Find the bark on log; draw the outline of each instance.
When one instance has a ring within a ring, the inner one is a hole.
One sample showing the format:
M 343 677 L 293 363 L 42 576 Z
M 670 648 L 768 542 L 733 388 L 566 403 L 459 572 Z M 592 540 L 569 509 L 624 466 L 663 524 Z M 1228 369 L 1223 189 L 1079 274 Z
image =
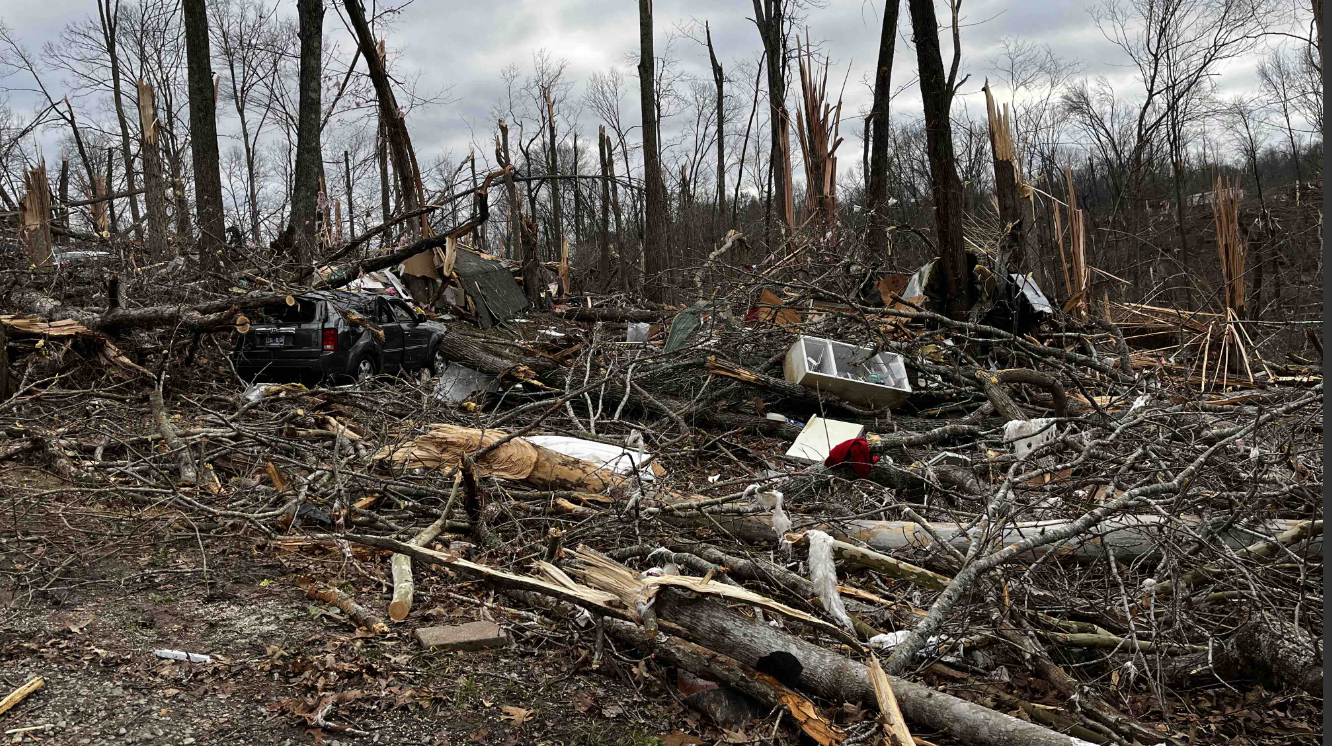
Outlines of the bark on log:
M 1054 550 L 1060 556 L 1082 561 L 1101 559 L 1111 554 L 1125 561 L 1157 551 L 1159 544 L 1154 534 L 1187 519 L 1147 515 L 1124 515 L 1106 518 L 1094 529 L 1073 539 L 1035 548 L 1030 554 L 1038 557 Z M 502 456 L 501 448 L 535 449 L 531 472 L 518 479 L 544 490 L 572 490 L 598 493 L 628 483 L 626 479 L 594 464 L 557 453 L 518 438 L 509 441 L 478 459 L 479 467 Z M 910 548 L 927 548 L 935 542 L 930 533 L 916 523 L 907 521 L 852 520 L 811 526 L 844 541 L 859 541 L 879 552 L 892 552 Z M 769 515 L 742 516 L 715 514 L 708 519 L 747 541 L 769 544 L 776 540 Z M 1006 524 L 998 536 L 999 545 L 1009 545 L 1065 527 L 1074 522 L 1067 520 L 1044 520 Z M 959 523 L 930 523 L 933 533 L 964 553 L 971 539 Z M 1217 538 L 1235 548 L 1244 546 L 1250 533 L 1236 528 L 1225 531 Z M 656 496 L 668 504 L 709 499 L 703 496 L 663 490 Z M 1256 528 L 1280 533 L 1295 522 L 1275 520 Z M 1321 557 L 1322 543 L 1318 540 L 1310 543 L 1310 552 Z M 474 440 L 479 444 L 483 431 L 474 429 Z M 490 436 L 504 435 L 492 429 L 485 432 Z M 792 516 L 798 522 L 806 519 Z
M 1323 667 L 1311 636 L 1287 621 L 1271 615 L 1264 614 L 1246 622 L 1224 639 L 1215 639 L 1210 650 L 1171 658 L 1163 661 L 1163 677 L 1174 685 L 1187 685 L 1219 679 L 1227 681 L 1255 679 L 1267 686 L 1278 690 L 1288 687 L 1298 688 L 1314 696 L 1321 696 L 1323 692 Z
M 663 589 L 656 603 L 658 617 L 685 629 L 696 642 L 707 647 L 722 649 L 742 665 L 755 666 L 761 658 L 778 651 L 790 653 L 801 663 L 800 685 L 834 702 L 861 702 L 877 706 L 877 698 L 866 667 L 826 649 L 705 599 L 691 599 L 673 590 Z M 945 732 L 956 739 L 977 746 L 1076 746 L 1076 740 L 1041 726 L 1006 715 L 901 678 L 889 677 L 904 716 L 914 723 Z
M 321 601 L 334 606 L 345 613 L 350 620 L 360 628 L 364 628 L 374 633 L 388 633 L 388 626 L 374 614 L 343 593 L 333 588 L 320 588 L 310 581 L 303 581 L 302 585 L 306 592 L 307 598 Z
M 403 621 L 410 613 L 414 599 L 414 581 L 410 556 L 402 554 L 393 554 L 391 564 L 394 592 L 389 608 L 390 621 L 397 622 Z M 412 546 L 425 547 L 438 536 L 445 527 L 458 492 L 459 482 L 455 480 L 452 492 L 439 518 L 420 532 L 407 543 Z

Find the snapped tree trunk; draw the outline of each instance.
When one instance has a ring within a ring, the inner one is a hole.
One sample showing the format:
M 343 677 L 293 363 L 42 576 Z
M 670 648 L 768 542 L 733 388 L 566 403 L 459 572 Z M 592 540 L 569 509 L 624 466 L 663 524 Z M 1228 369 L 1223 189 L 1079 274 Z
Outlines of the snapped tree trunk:
M 158 138 L 155 96 L 151 83 L 141 80 L 137 84 L 138 109 L 141 127 L 141 151 L 144 165 L 145 197 L 148 215 L 147 244 L 150 256 L 156 261 L 164 261 L 170 254 L 168 239 L 168 222 L 166 206 L 166 190 L 162 167 Z
M 609 228 L 610 222 L 610 182 L 608 140 L 604 125 L 599 128 L 598 150 L 601 178 L 601 212 L 599 230 L 599 257 L 598 268 L 599 282 L 604 292 L 611 292 L 611 254 Z
M 349 19 L 356 33 L 362 56 L 366 58 L 367 68 L 376 92 L 380 115 L 381 131 L 388 148 L 405 212 L 414 212 L 423 204 L 424 196 L 405 120 L 393 94 L 383 58 L 373 38 L 360 0 L 343 0 Z M 423 214 L 420 224 L 421 228 L 427 225 L 426 218 Z
M 195 178 L 196 220 L 199 231 L 199 264 L 206 270 L 222 269 L 225 265 L 224 242 L 224 216 L 215 112 L 216 107 L 208 27 L 206 0 L 182 0 L 182 19 L 186 45 L 192 158 Z
M 996 263 L 996 270 L 1006 277 L 1008 272 L 1020 272 L 1025 260 L 1025 234 L 1021 206 L 1020 176 L 1012 136 L 1011 122 L 1007 105 L 1000 110 L 996 106 L 987 81 L 983 88 L 986 98 L 988 124 L 995 183 L 995 193 L 999 211 L 1000 222 L 1008 228 L 1007 238 L 1002 242 L 1003 260 Z
M 724 85 L 725 81 L 723 67 L 717 59 L 710 34 L 710 29 L 705 21 L 705 33 L 716 92 L 716 118 L 717 174 L 716 178 L 717 200 L 717 218 L 719 222 L 725 219 L 726 211 L 726 189 L 724 144 L 725 120 L 725 102 Z
M 293 230 L 294 259 L 302 271 L 308 266 L 315 255 L 316 243 L 316 216 L 322 155 L 320 144 L 322 50 L 322 25 L 324 9 L 322 0 L 297 0 L 299 25 L 300 55 L 298 123 L 290 225 Z
M 794 225 L 794 204 L 791 182 L 791 165 L 789 143 L 789 118 L 785 103 L 785 49 L 786 35 L 784 12 L 785 0 L 753 0 L 755 20 L 764 48 L 767 68 L 771 139 L 770 159 L 771 175 L 771 193 L 777 202 L 781 236 L 785 236 Z
M 640 42 L 639 78 L 642 120 L 645 193 L 644 273 L 643 293 L 650 301 L 663 302 L 669 297 L 665 283 L 670 264 L 667 254 L 666 236 L 668 216 L 667 195 L 660 161 L 655 88 L 655 60 L 653 48 L 652 0 L 639 0 Z
M 551 197 L 552 219 L 549 235 L 550 241 L 549 254 L 556 257 L 560 254 L 563 238 L 562 207 L 560 180 L 554 179 L 548 183 Z M 555 178 L 559 175 L 555 117 L 554 112 L 554 100 L 549 85 L 543 92 L 546 105 L 546 118 L 548 143 L 547 162 L 547 174 Z
M 920 86 L 925 117 L 927 154 L 930 167 L 933 205 L 940 258 L 939 268 L 942 272 L 949 316 L 957 320 L 965 319 L 974 297 L 963 237 L 962 223 L 963 209 L 963 187 L 956 171 L 949 113 L 953 93 L 941 58 L 936 17 L 933 0 L 908 0 L 918 61 Z
M 126 191 L 133 192 L 137 189 L 131 149 L 131 139 L 122 99 L 121 74 L 117 46 L 118 19 L 117 14 L 119 2 L 113 3 L 109 0 L 99 0 L 98 5 L 99 18 L 111 73 L 113 101 L 121 137 L 121 150 L 126 176 Z M 135 238 L 142 241 L 144 237 L 137 197 L 132 195 L 129 198 L 130 210 Z
M 889 115 L 891 88 L 891 75 L 899 13 L 900 0 L 885 0 L 884 13 L 871 114 L 871 134 L 868 183 L 866 202 L 869 212 L 867 242 L 872 257 L 887 256 L 890 251 L 888 232 L 888 179 Z

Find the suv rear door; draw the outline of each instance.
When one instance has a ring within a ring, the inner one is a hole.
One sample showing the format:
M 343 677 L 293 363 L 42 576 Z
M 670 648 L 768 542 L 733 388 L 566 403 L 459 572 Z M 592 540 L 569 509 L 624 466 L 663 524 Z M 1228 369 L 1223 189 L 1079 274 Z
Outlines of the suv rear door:
M 396 317 L 387 299 L 379 298 L 376 304 L 376 322 L 381 328 L 385 336 L 382 352 L 382 372 L 391 374 L 400 370 L 403 362 L 404 346 L 404 326 Z
M 291 305 L 280 303 L 250 311 L 251 327 L 242 341 L 244 357 L 249 364 L 268 364 L 281 365 L 283 361 L 297 361 L 319 356 L 321 349 L 321 324 L 327 313 L 322 300 L 310 297 L 296 297 Z

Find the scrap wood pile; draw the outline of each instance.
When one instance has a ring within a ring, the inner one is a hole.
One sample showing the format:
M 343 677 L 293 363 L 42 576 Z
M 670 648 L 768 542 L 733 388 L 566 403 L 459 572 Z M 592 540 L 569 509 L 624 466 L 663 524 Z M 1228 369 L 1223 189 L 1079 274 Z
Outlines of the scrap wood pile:
M 421 594 L 469 580 L 471 592 L 498 592 L 490 607 L 518 641 L 558 634 L 598 663 L 628 654 L 705 685 L 685 699 L 729 731 L 790 740 L 798 730 L 820 744 L 929 741 L 967 744 L 1170 743 L 1234 741 L 1245 727 L 1217 713 L 1279 699 L 1288 711 L 1244 732 L 1253 743 L 1280 729 L 1284 741 L 1306 737 L 1298 718 L 1321 711 L 1322 387 L 1320 375 L 1200 391 L 1175 367 L 1143 368 L 1116 325 L 1051 318 L 1038 329 L 955 320 L 925 310 L 924 299 L 830 271 L 815 280 L 777 282 L 758 276 L 686 306 L 643 309 L 588 296 L 489 329 L 453 324 L 441 351 L 486 382 L 459 396 L 440 397 L 436 382 L 378 381 L 358 386 L 240 385 L 229 372 L 224 328 L 243 307 L 285 297 L 281 287 L 194 306 L 5 316 L 14 394 L 0 405 L 0 463 L 31 463 L 59 476 L 55 483 L 4 486 L 18 523 L 62 503 L 177 511 L 204 532 L 251 536 L 273 554 L 332 558 L 306 588 L 372 638 L 423 627 Z M 131 377 L 77 345 L 111 340 L 117 317 L 165 329 Z M 376 579 L 380 593 L 337 591 L 334 580 L 347 571 Z M 336 716 L 352 723 L 374 697 L 364 688 Z M 716 704 L 726 696 L 748 704 L 739 715 Z

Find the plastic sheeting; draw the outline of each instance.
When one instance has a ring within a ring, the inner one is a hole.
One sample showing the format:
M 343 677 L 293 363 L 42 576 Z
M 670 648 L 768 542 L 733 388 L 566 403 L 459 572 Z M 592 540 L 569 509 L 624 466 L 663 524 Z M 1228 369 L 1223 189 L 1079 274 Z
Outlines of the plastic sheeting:
M 526 436 L 525 440 L 531 443 L 568 456 L 588 461 L 619 474 L 633 474 L 636 470 L 650 455 L 639 450 L 628 450 L 617 446 L 565 436 Z M 639 473 L 643 481 L 650 481 L 656 478 L 651 468 L 643 468 Z

